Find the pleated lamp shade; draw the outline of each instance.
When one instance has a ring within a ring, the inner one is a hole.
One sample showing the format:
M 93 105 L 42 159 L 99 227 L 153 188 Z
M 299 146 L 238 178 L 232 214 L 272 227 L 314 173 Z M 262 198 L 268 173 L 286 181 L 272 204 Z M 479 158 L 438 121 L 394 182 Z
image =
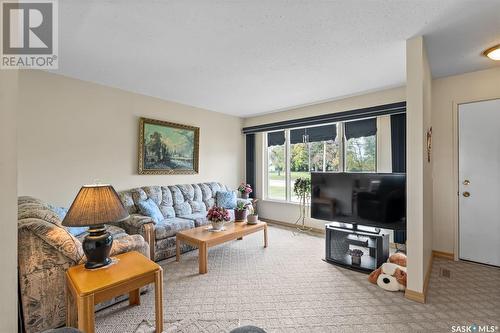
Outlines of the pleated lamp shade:
M 82 187 L 77 195 L 63 221 L 62 225 L 70 227 L 101 225 L 106 223 L 123 221 L 128 218 L 129 214 L 123 205 L 114 189 L 111 185 L 102 185 L 86 185 Z

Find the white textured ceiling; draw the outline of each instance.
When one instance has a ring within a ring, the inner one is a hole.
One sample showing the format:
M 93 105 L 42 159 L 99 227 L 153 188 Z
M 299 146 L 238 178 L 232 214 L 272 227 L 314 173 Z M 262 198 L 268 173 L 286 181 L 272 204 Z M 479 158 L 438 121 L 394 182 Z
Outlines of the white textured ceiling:
M 405 39 L 425 33 L 429 57 L 434 76 L 445 76 L 499 65 L 480 56 L 481 51 L 495 42 L 500 43 L 500 0 L 470 1 L 457 0 L 403 1 L 358 1 L 275 1 L 271 0 L 219 1 L 101 1 L 59 0 L 60 69 L 56 72 L 64 75 L 220 112 L 241 116 L 248 116 L 385 88 L 403 85 L 405 81 Z

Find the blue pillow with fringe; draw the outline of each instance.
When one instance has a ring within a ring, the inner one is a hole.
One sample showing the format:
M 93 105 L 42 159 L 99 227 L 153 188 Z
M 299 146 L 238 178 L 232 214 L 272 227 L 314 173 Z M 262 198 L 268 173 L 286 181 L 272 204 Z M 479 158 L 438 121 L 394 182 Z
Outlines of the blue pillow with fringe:
M 164 220 L 164 218 L 157 204 L 150 198 L 146 200 L 140 201 L 138 204 L 140 210 L 142 214 L 147 216 L 151 218 L 154 222 L 158 224 L 162 221 Z

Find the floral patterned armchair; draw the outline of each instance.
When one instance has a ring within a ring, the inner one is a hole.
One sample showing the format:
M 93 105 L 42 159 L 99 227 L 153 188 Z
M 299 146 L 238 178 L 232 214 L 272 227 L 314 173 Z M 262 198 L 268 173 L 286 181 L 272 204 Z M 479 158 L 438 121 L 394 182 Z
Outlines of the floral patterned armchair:
M 84 232 L 75 237 L 71 234 L 67 228 L 61 225 L 61 218 L 53 207 L 42 201 L 31 197 L 19 197 L 18 202 L 18 261 L 20 296 L 19 300 L 23 318 L 23 325 L 27 333 L 38 332 L 64 325 L 66 316 L 66 288 L 65 273 L 68 268 L 86 261 L 82 248 L 81 242 L 88 233 Z M 127 235 L 123 229 L 116 226 L 108 226 L 108 231 L 113 235 L 114 239 L 111 255 L 114 255 L 131 251 L 138 251 L 149 258 L 149 244 L 139 235 Z M 127 297 L 124 296 L 99 305 L 97 309 L 111 304 Z

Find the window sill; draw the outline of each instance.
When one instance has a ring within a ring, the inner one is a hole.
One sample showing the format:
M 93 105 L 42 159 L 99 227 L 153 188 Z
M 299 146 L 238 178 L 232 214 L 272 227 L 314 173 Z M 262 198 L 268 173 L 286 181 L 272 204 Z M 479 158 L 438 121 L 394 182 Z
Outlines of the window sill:
M 287 201 L 283 200 L 271 199 L 264 199 L 260 201 L 266 203 L 267 202 L 271 203 L 284 204 L 300 206 L 300 203 L 298 202 Z M 309 203 L 305 206 L 310 206 L 310 203 Z

